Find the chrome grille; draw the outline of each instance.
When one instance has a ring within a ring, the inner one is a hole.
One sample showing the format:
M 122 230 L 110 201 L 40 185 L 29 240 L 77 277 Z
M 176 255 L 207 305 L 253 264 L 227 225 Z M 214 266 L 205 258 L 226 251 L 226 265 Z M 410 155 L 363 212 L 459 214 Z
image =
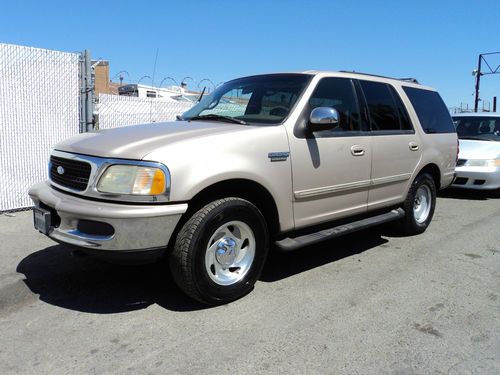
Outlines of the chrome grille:
M 77 160 L 67 159 L 54 156 L 50 156 L 50 168 L 49 170 L 50 180 L 59 185 L 76 190 L 81 191 L 86 190 L 91 172 L 91 166 L 89 163 Z

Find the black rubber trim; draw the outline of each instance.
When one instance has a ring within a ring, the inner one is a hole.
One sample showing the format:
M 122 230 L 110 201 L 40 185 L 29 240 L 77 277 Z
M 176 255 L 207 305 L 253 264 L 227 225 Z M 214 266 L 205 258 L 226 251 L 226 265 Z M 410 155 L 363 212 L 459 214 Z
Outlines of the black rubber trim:
M 340 236 L 394 220 L 401 219 L 405 214 L 403 209 L 399 208 L 399 209 L 345 224 L 336 226 L 313 233 L 291 238 L 288 237 L 276 242 L 277 247 L 283 251 L 291 251 L 306 246 L 332 239 Z

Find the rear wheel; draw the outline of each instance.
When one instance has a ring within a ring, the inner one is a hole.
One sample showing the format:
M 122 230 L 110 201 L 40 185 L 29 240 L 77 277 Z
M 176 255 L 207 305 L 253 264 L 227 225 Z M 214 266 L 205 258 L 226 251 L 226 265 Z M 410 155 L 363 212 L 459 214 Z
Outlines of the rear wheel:
M 205 304 L 214 305 L 226 303 L 242 297 L 251 291 L 261 272 L 269 247 L 269 238 L 266 223 L 261 213 L 251 202 L 238 198 L 227 198 L 214 201 L 199 210 L 187 221 L 178 234 L 174 248 L 170 256 L 170 267 L 175 281 L 184 292 L 193 298 Z
M 425 173 L 418 176 L 414 181 L 409 191 L 406 199 L 403 205 L 405 212 L 405 217 L 399 222 L 401 231 L 406 234 L 411 235 L 423 233 L 431 222 L 434 213 L 436 201 L 436 187 L 433 178 L 429 174 Z

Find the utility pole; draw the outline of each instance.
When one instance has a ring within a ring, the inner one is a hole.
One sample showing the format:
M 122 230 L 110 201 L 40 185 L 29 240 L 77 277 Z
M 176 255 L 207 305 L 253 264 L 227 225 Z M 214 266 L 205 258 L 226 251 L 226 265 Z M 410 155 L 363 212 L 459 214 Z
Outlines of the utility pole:
M 480 87 L 480 78 L 482 73 L 481 72 L 481 68 L 482 54 L 480 54 L 479 57 L 478 61 L 478 65 L 476 73 L 475 95 L 474 108 L 474 112 L 477 112 L 478 110 L 479 95 Z
M 478 112 L 478 103 L 480 99 L 479 97 L 480 85 L 480 77 L 483 75 L 496 74 L 500 73 L 500 63 L 496 68 L 492 68 L 486 59 L 485 56 L 495 55 L 500 54 L 500 52 L 493 52 L 489 53 L 484 53 L 479 55 L 478 62 L 477 70 L 474 70 L 472 74 L 476 76 L 475 95 L 474 108 L 474 112 Z M 482 72 L 481 69 L 483 60 L 487 67 L 488 68 L 486 72 Z

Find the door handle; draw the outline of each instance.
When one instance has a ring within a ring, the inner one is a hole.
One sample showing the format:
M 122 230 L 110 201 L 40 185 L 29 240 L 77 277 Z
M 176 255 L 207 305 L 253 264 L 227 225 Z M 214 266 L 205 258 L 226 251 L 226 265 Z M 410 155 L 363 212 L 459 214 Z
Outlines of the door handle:
M 418 144 L 414 142 L 410 142 L 409 145 L 410 150 L 413 151 L 417 151 L 419 149 L 419 145 Z
M 363 147 L 359 145 L 354 145 L 350 148 L 352 156 L 363 156 L 365 153 L 365 151 Z

